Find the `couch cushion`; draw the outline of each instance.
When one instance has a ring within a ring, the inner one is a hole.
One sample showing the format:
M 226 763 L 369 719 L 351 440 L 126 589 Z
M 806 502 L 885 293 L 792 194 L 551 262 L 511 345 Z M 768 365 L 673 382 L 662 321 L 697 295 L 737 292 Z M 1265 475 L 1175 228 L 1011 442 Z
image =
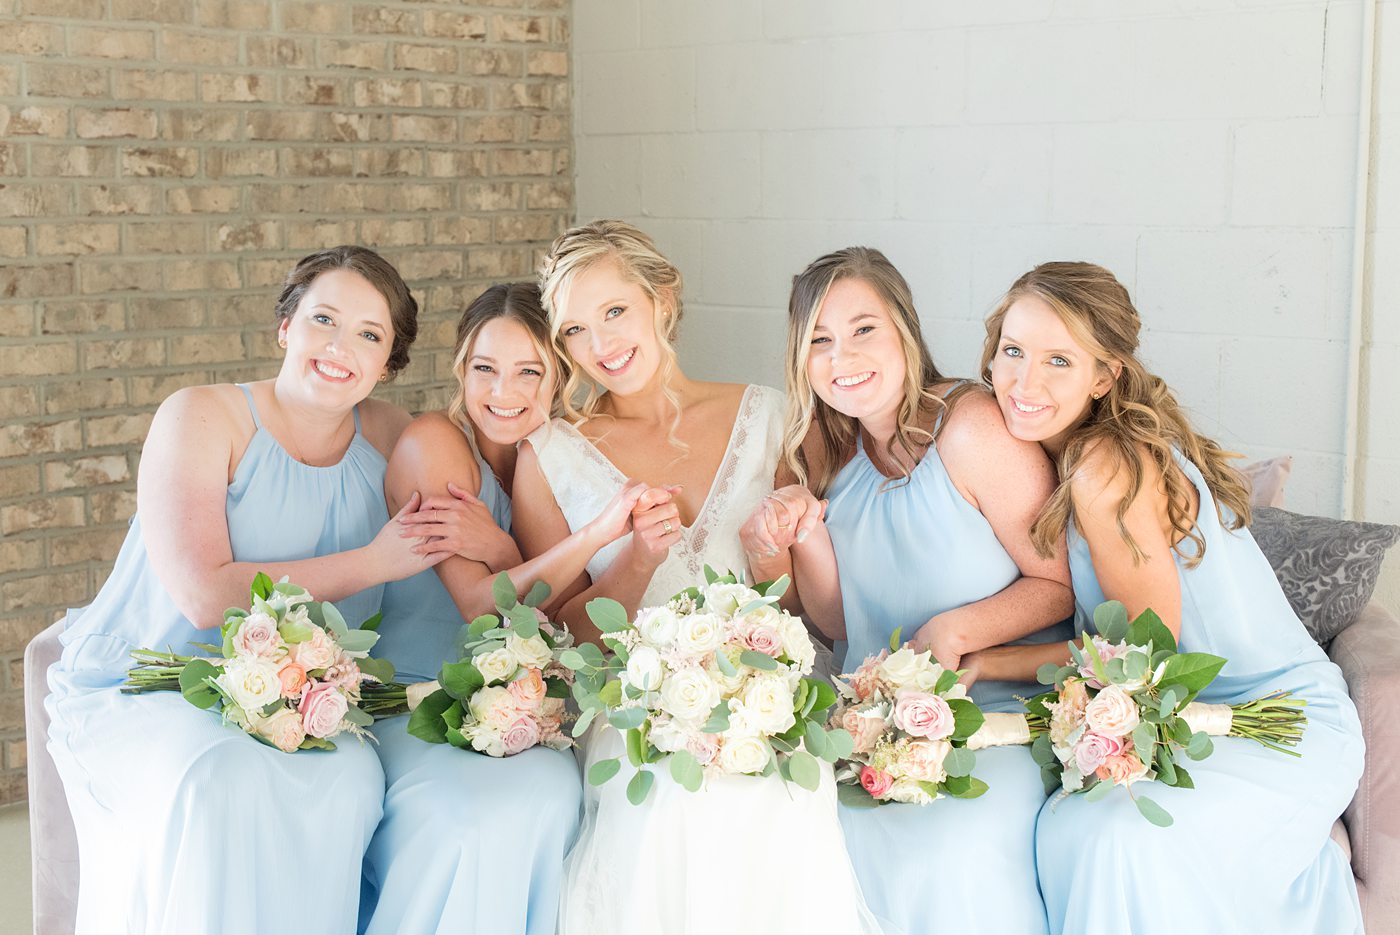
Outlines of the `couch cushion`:
M 1254 507 L 1266 507 L 1277 508 L 1283 505 L 1285 484 L 1291 472 L 1293 457 L 1286 455 L 1249 463 L 1238 468 L 1250 486 L 1250 504 Z
M 1292 608 L 1318 642 L 1325 645 L 1350 624 L 1369 601 L 1377 581 L 1386 550 L 1400 538 L 1400 526 L 1339 520 L 1298 514 L 1279 509 L 1260 507 L 1254 509 L 1251 531 L 1278 578 Z

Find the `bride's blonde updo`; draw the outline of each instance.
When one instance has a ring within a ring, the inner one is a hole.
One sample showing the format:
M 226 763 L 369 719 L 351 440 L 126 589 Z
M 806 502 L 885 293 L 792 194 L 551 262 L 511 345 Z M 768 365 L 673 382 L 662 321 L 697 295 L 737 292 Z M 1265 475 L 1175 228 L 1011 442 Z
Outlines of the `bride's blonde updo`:
M 593 418 L 604 391 L 584 374 L 566 351 L 560 332 L 569 290 L 579 274 L 602 262 L 615 263 L 622 278 L 639 286 L 653 302 L 655 332 L 662 351 L 661 371 L 663 392 L 675 409 L 671 441 L 678 445 L 673 433 L 680 416 L 680 401 L 671 384 L 679 369 L 674 343 L 682 315 L 682 277 L 678 268 L 659 252 L 648 234 L 621 220 L 604 219 L 575 227 L 557 237 L 540 266 L 541 299 L 549 320 L 551 337 L 561 362 L 562 402 L 568 420 L 577 423 Z
M 1174 462 L 1174 447 L 1198 468 L 1215 499 L 1222 523 L 1234 530 L 1250 523 L 1247 483 L 1228 461 L 1239 456 L 1221 448 L 1216 442 L 1194 431 L 1166 382 L 1150 372 L 1137 356 L 1141 320 L 1125 287 L 1108 270 L 1087 262 L 1050 262 L 1036 267 L 1018 278 L 988 319 L 980 372 L 984 383 L 991 386 L 991 363 L 999 347 L 1003 322 L 1010 307 L 1022 297 L 1033 296 L 1045 302 L 1059 317 L 1075 341 L 1093 356 L 1102 372 L 1112 376 L 1115 367 L 1120 369 L 1108 393 L 1092 403 L 1086 421 L 1071 432 L 1058 462 L 1061 483 L 1031 528 L 1033 544 L 1044 557 L 1053 554 L 1073 516 L 1070 484 L 1089 450 L 1110 456 L 1119 470 L 1126 470 L 1130 486 L 1117 508 L 1118 529 L 1137 562 L 1144 556 L 1123 522 L 1126 511 L 1143 486 L 1146 451 L 1164 479 L 1175 550 L 1191 568 L 1200 561 L 1206 547 L 1192 511 L 1192 483 Z M 1183 548 L 1188 539 L 1194 548 Z

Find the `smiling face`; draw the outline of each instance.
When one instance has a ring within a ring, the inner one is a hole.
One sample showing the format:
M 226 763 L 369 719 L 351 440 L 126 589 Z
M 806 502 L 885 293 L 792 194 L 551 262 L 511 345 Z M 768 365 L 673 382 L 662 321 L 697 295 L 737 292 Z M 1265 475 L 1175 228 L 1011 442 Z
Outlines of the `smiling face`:
M 1062 319 L 1045 300 L 1030 294 L 1021 296 L 1007 309 L 990 368 L 993 387 L 1010 433 L 1018 439 L 1040 442 L 1052 455 L 1058 455 L 1069 435 L 1087 419 L 1097 393 L 1100 398 L 1112 388 L 1113 378 L 1093 354 L 1073 337 Z
M 866 422 L 892 420 L 903 397 L 907 367 L 901 338 L 889 310 L 875 290 L 865 280 L 845 276 L 832 283 L 816 316 L 806 366 L 807 377 L 816 395 L 837 412 Z
M 482 325 L 475 336 L 467 359 L 463 386 L 463 399 L 468 417 L 480 433 L 498 445 L 513 446 L 545 421 L 549 415 L 552 384 L 546 363 L 526 327 L 516 320 L 503 316 L 491 320 Z
M 605 390 L 620 397 L 645 391 L 660 373 L 665 353 L 657 332 L 657 306 L 640 284 L 624 278 L 615 260 L 601 260 L 577 274 L 568 289 L 558 315 L 558 334 L 564 349 L 572 361 Z
M 336 269 L 318 275 L 304 293 L 293 314 L 279 325 L 279 340 L 287 344 L 281 377 L 289 377 L 310 399 L 332 406 L 354 405 L 367 397 L 386 371 L 394 337 L 389 305 L 383 295 L 363 276 L 349 269 Z

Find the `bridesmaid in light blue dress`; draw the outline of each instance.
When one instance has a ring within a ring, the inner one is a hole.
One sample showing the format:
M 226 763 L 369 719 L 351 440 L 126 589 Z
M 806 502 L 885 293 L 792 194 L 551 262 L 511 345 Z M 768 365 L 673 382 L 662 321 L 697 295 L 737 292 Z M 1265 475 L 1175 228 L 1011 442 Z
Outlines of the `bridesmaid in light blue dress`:
M 387 452 L 409 418 L 398 408 L 366 399 L 377 382 L 404 367 L 416 329 L 416 304 L 395 270 L 379 256 L 361 247 L 339 247 L 306 257 L 294 268 L 276 305 L 285 357 L 275 381 L 183 389 L 161 404 L 144 448 L 138 485 L 138 512 L 108 580 L 91 606 L 69 612 L 63 657 L 49 670 L 50 751 L 59 769 L 78 833 L 81 874 L 77 926 L 79 932 L 218 933 L 284 932 L 342 933 L 355 928 L 360 860 L 379 817 L 384 775 L 370 746 L 345 735 L 334 750 L 287 754 L 259 743 L 173 693 L 131 696 L 118 692 L 136 647 L 191 651 L 190 642 L 216 640 L 225 606 L 247 606 L 249 585 L 256 572 L 290 577 L 320 599 L 333 600 L 353 624 L 378 610 L 383 582 L 427 568 L 442 553 L 431 547 L 416 555 L 386 511 L 381 488 Z
M 499 571 L 506 569 L 521 596 L 541 579 L 557 590 L 575 578 L 595 551 L 626 531 L 630 511 L 644 487 L 630 484 L 595 521 L 536 561 L 523 562 L 511 536 L 511 503 L 505 491 L 514 470 L 516 442 L 549 418 L 554 400 L 554 365 L 537 285 L 517 283 L 490 287 L 469 306 L 459 325 L 454 366 L 458 389 L 448 411 L 423 414 L 408 427 L 391 457 L 385 487 L 391 505 L 408 499 L 417 491 L 428 495 L 409 531 L 457 553 L 434 568 L 385 588 L 383 634 L 376 653 L 393 661 L 400 681 L 428 681 L 462 653 L 458 638 L 465 621 L 495 610 L 491 584 Z M 374 728 L 387 785 L 383 817 L 365 856 L 361 931 L 372 933 L 470 932 L 547 935 L 555 930 L 564 857 L 577 835 L 583 790 L 573 754 L 539 746 L 512 757 L 497 758 L 422 741 L 407 733 L 407 716 L 378 722 Z
M 1249 532 L 1247 490 L 1218 445 L 1193 431 L 1169 389 L 1136 358 L 1140 322 L 1127 292 L 1106 269 L 1084 263 L 1048 263 L 1019 278 L 988 322 L 982 371 L 994 387 L 1012 435 L 1042 444 L 1059 462 L 1064 481 L 1034 529 L 1038 544 L 1049 544 L 1067 529 L 1074 589 L 1081 620 L 1091 628 L 1092 610 L 1107 598 L 1124 602 L 1133 616 L 1150 606 L 1176 634 L 1181 650 L 1217 654 L 1229 661 L 1198 700 L 1229 705 L 1286 690 L 1306 700 L 1308 722 L 1297 758 L 1271 751 L 1245 738 L 1215 738 L 1213 755 L 1187 765 L 1196 788 L 1138 787 L 1174 816 L 1170 828 L 1150 826 L 1121 789 L 1094 803 L 1078 795 L 1052 801 L 1041 812 L 1036 834 L 1039 873 L 1053 931 L 1080 933 L 1175 933 L 1179 932 L 1360 933 L 1363 927 L 1350 863 L 1328 832 L 1353 795 L 1365 760 L 1359 723 L 1342 676 L 1294 615 L 1271 569 Z M 1006 647 L 982 653 L 973 668 L 988 674 L 1011 674 L 1069 660 L 1063 648 Z M 1142 472 L 1140 487 L 1131 481 L 1132 465 Z
M 895 630 L 950 668 L 976 649 L 1015 640 L 1064 640 L 1072 605 L 1065 561 L 1033 554 L 1028 523 L 1053 487 L 1053 469 L 1039 449 L 1009 437 L 989 393 L 939 375 L 924 344 L 908 286 L 882 253 L 868 248 L 848 248 L 815 260 L 794 282 L 789 325 L 789 465 L 803 485 L 779 489 L 764 506 L 765 532 L 752 538 L 754 552 L 789 550 L 803 611 L 829 637 L 849 640 L 845 670 L 887 647 Z M 1045 795 L 1038 768 L 1022 749 L 1000 748 L 978 752 L 975 775 L 990 786 L 981 798 L 840 809 L 847 847 L 871 909 L 897 930 L 912 934 L 954 932 L 1043 935 L 1048 927 L 1035 876 L 1032 827 Z M 1035 685 L 982 682 L 973 687 L 972 698 L 989 711 L 1017 710 L 1014 694 L 1030 694 Z M 803 529 L 786 540 L 785 530 Z

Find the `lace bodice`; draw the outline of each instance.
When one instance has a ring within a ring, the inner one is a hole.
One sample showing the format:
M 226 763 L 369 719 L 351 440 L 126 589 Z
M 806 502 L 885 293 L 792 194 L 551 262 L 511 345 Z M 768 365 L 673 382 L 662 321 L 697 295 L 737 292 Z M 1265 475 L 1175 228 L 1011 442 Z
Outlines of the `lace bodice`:
M 744 392 L 728 445 L 709 492 L 692 525 L 681 529 L 681 538 L 655 572 L 641 602 L 642 607 L 660 604 L 682 589 L 703 582 L 703 568 L 707 564 L 716 569 L 749 572 L 738 532 L 757 502 L 771 491 L 781 446 L 783 415 L 783 394 L 766 386 L 749 385 Z M 535 447 L 539 465 L 572 531 L 577 530 L 595 517 L 628 479 L 575 426 L 556 418 L 531 434 L 527 440 Z M 588 563 L 587 572 L 596 581 L 628 543 L 625 536 L 598 551 Z

